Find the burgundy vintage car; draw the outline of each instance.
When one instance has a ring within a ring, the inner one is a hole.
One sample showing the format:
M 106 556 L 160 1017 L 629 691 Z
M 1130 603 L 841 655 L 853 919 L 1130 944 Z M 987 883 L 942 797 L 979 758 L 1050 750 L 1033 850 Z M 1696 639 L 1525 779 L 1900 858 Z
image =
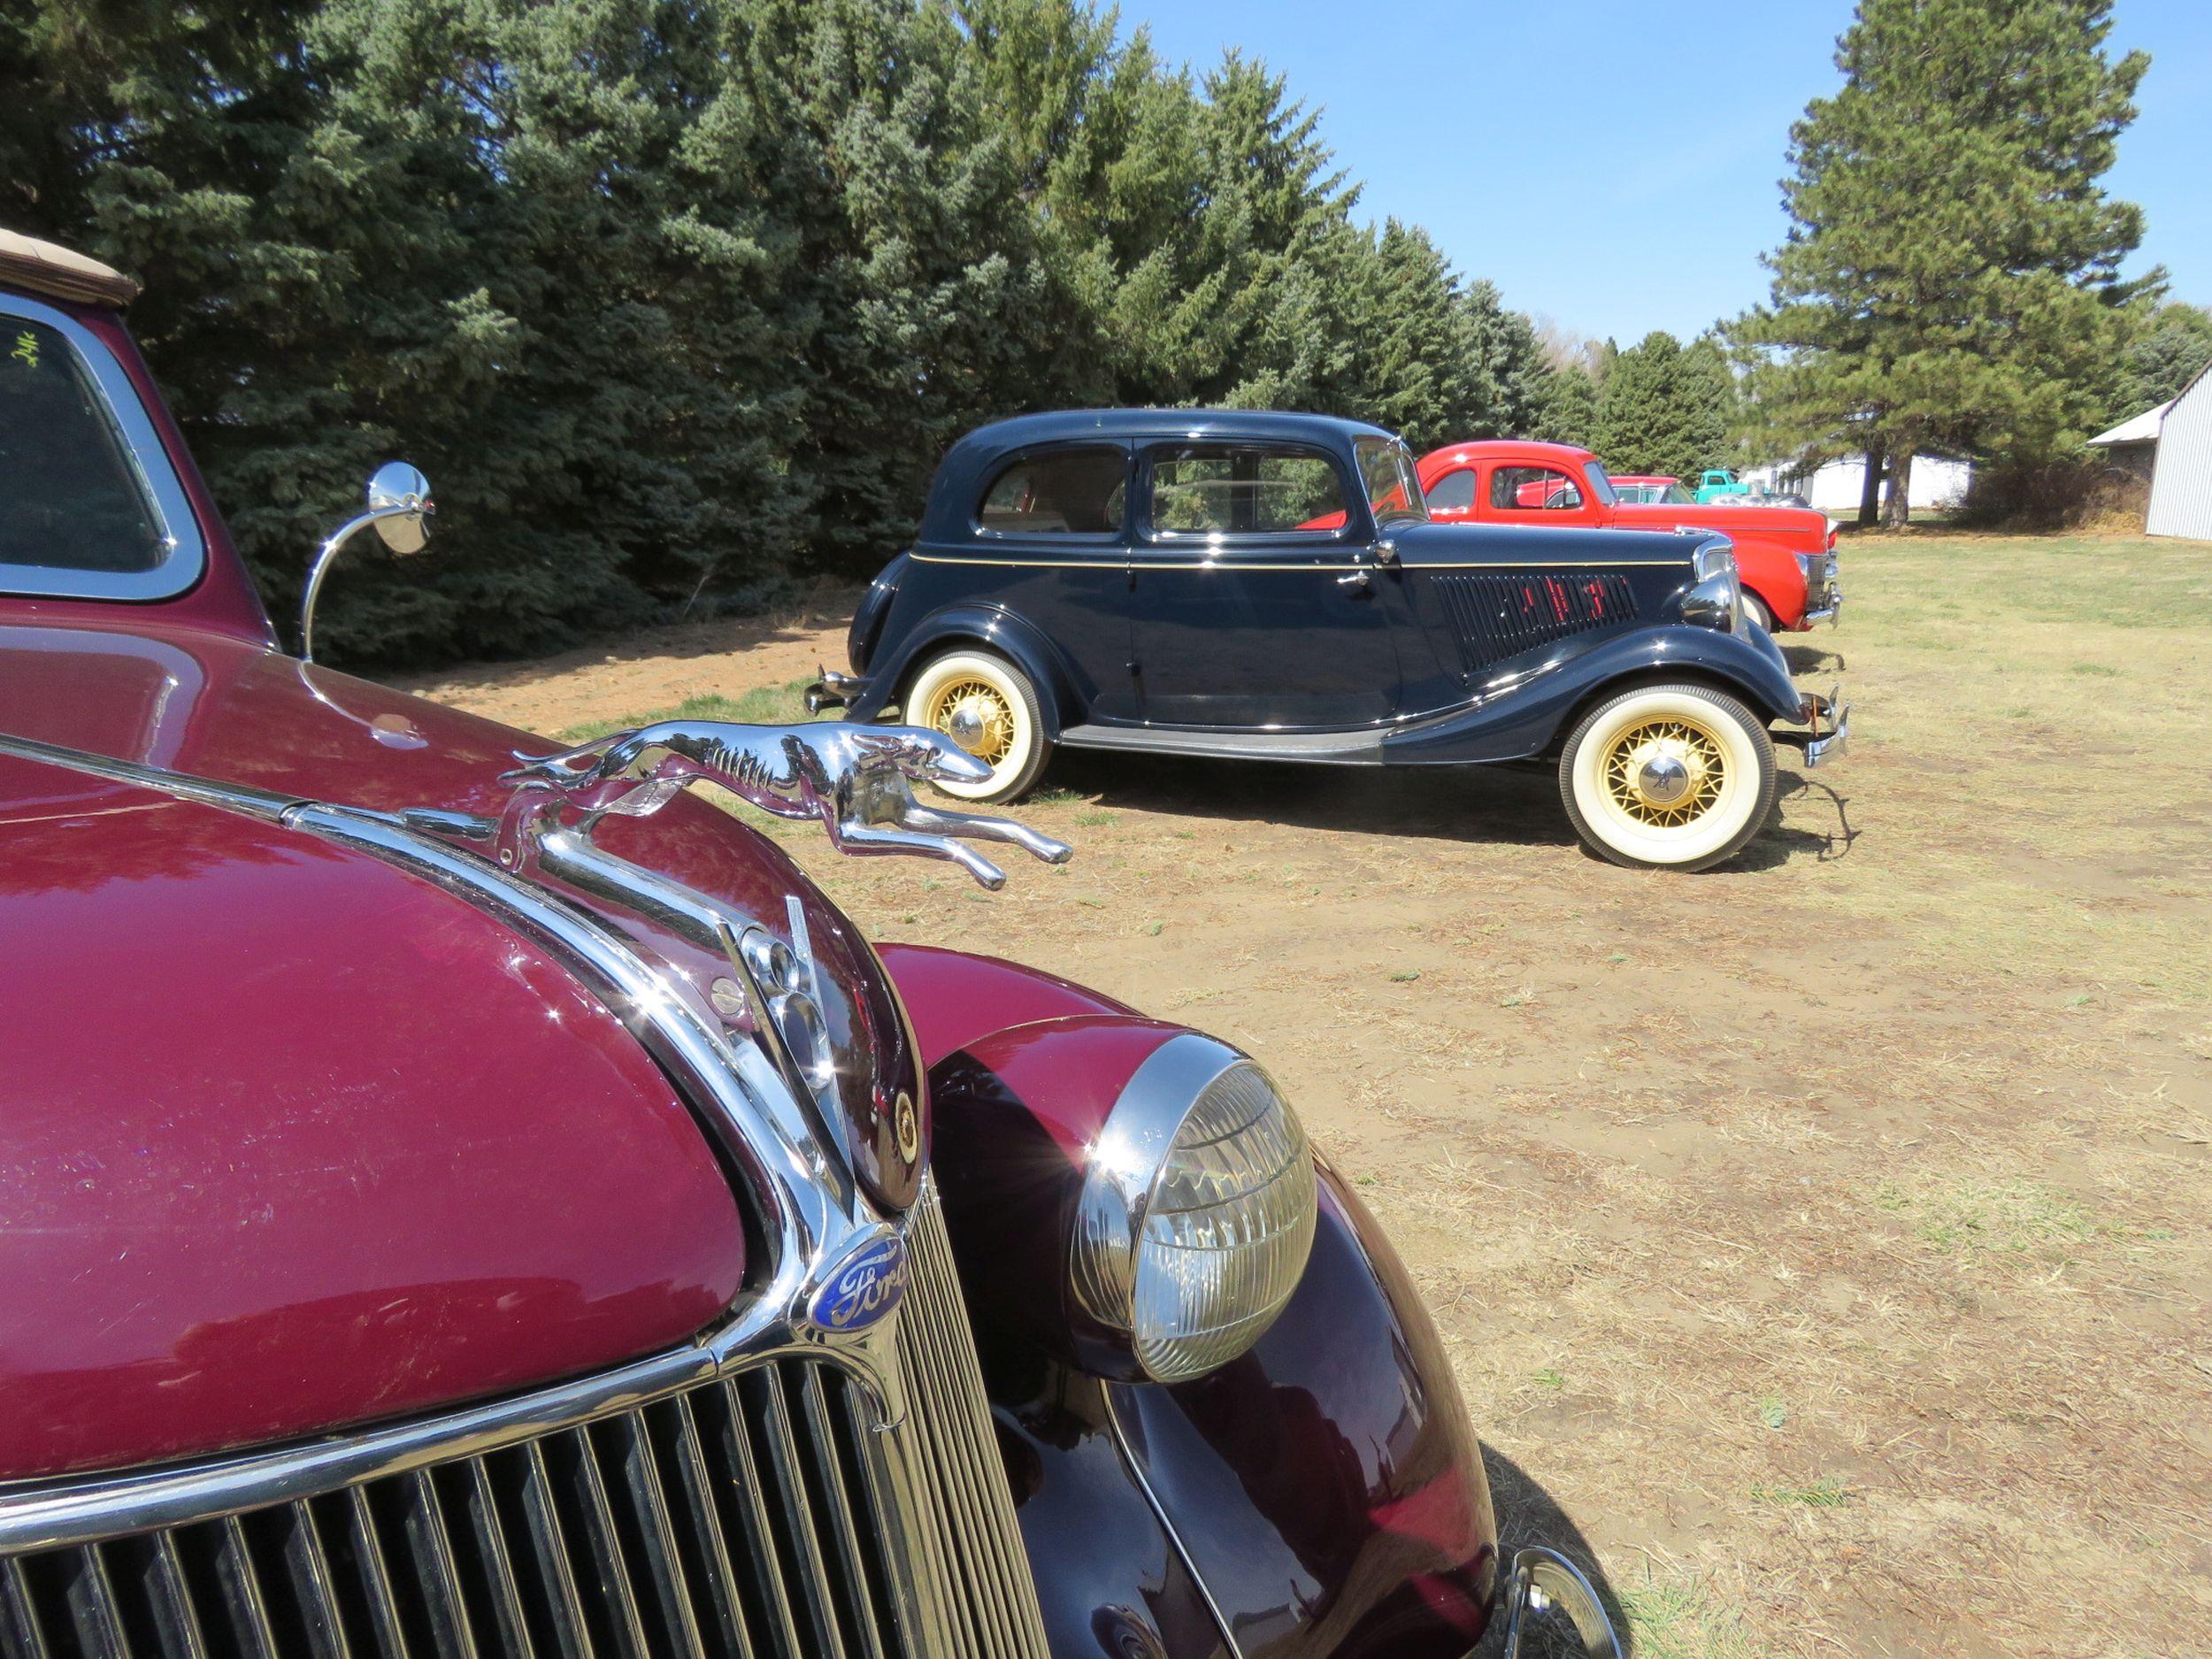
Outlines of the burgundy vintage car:
M 0 1150 L 0 1653 L 8 1655 L 757 1655 L 954 1659 L 1457 1659 L 1498 1623 L 1556 1607 L 1593 1653 L 1615 1651 L 1597 1596 L 1563 1558 L 1531 1549 L 1502 1564 L 1477 1436 L 1404 1271 L 1257 1062 L 1215 1039 L 1004 961 L 866 941 L 774 843 L 686 790 L 702 780 L 822 828 L 844 851 L 952 857 L 995 886 L 979 841 L 1059 859 L 1068 849 L 1018 826 L 926 806 L 910 785 L 980 765 L 937 733 L 839 724 L 654 726 L 571 751 L 286 655 L 120 318 L 132 282 L 50 244 L 0 235 L 0 1007 L 9 1064 Z M 420 549 L 433 507 L 419 473 L 389 466 L 314 565 L 371 527 L 396 552 Z

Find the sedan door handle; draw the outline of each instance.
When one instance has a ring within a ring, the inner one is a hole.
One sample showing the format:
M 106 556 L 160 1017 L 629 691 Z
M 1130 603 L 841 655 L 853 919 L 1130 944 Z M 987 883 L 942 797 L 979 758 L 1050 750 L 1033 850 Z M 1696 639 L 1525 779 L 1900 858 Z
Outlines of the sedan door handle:
M 1371 573 L 1366 568 L 1361 568 L 1335 579 L 1335 585 L 1340 588 L 1366 588 L 1371 583 Z

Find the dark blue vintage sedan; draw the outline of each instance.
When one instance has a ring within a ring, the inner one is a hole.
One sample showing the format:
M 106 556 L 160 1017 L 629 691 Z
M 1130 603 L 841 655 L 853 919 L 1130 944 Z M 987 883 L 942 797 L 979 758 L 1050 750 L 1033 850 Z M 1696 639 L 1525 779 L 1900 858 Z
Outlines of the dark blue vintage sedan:
M 1394 434 L 1361 423 L 1304 414 L 1161 409 L 1039 413 L 985 426 L 956 443 L 937 472 L 917 541 L 878 576 L 853 619 L 849 674 L 826 672 L 810 703 L 936 726 L 994 767 L 988 782 L 946 787 L 972 800 L 1010 801 L 1033 785 L 1056 746 L 1340 764 L 1458 764 L 1555 757 L 1565 810 L 1591 847 L 1622 864 L 1699 870 L 1736 854 L 1767 818 L 1776 792 L 1775 741 L 1795 744 L 1811 766 L 1839 754 L 1847 726 L 1840 698 L 1801 695 L 1773 639 L 1746 618 L 1733 557 L 1724 536 L 1432 524 L 1409 452 Z

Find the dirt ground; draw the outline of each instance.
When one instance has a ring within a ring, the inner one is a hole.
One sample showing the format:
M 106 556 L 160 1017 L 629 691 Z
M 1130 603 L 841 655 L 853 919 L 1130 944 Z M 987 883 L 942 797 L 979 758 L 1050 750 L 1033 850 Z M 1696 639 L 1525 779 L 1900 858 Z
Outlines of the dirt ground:
M 1064 756 L 1020 815 L 1079 848 L 1068 867 L 1019 866 L 998 896 L 920 861 L 840 859 L 811 832 L 772 830 L 874 936 L 943 942 L 1028 960 L 1239 1042 L 1277 1072 L 1327 1152 L 1364 1191 L 1424 1285 L 1488 1447 L 1508 1542 L 1549 1541 L 1596 1563 L 1648 1659 L 1795 1654 L 2162 1655 L 2212 1650 L 2212 545 L 1911 537 L 1846 542 L 1842 626 L 1786 641 L 1809 688 L 1844 677 L 1855 704 L 1854 752 L 1839 766 L 1785 776 L 1777 818 L 1737 866 L 1699 878 L 1628 873 L 1579 851 L 1547 775 L 1410 774 Z M 772 709 L 821 660 L 841 666 L 844 593 L 772 624 L 704 624 L 536 664 L 456 672 L 415 688 L 524 726 L 560 732 L 659 712 L 703 695 Z

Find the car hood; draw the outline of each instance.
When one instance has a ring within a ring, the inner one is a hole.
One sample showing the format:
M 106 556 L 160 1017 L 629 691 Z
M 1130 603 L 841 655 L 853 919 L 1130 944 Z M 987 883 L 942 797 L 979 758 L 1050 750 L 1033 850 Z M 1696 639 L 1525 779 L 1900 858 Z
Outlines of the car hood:
M 1393 526 L 1388 534 L 1401 558 L 1409 566 L 1475 559 L 1496 559 L 1502 568 L 1526 562 L 1532 557 L 1528 530 L 1541 527 L 1540 554 L 1546 559 L 1581 559 L 1599 563 L 1689 561 L 1695 542 L 1686 537 L 1678 549 L 1658 549 L 1644 535 L 1631 536 L 1619 528 L 1589 528 L 1578 526 L 1432 522 Z
M 1752 535 L 1771 540 L 1783 539 L 1810 552 L 1824 548 L 1831 525 L 1826 514 L 1811 509 L 1775 506 L 1621 503 L 1614 511 L 1614 522 L 1622 527 L 1662 529 L 1679 525 L 1708 528 L 1734 536 Z
M 11 1062 L 0 1099 L 0 1251 L 10 1314 L 0 1332 L 0 1479 L 181 1456 L 392 1417 L 593 1370 L 682 1340 L 718 1319 L 741 1290 L 746 1256 L 738 1199 L 682 1101 L 626 1029 L 556 962 L 480 910 L 400 870 L 302 832 L 19 755 L 0 755 L 0 1001 Z M 96 631 L 12 619 L 0 625 L 0 734 L 289 795 L 366 807 L 495 810 L 516 750 L 548 746 L 486 721 L 198 630 Z M 722 812 L 685 797 L 650 818 L 609 825 L 607 847 L 786 929 L 787 897 L 805 916 L 834 1032 L 870 1043 L 891 1083 L 911 1076 L 902 1020 L 866 942 L 774 847 Z M 856 1109 L 856 1162 L 895 1134 L 869 1100 Z

